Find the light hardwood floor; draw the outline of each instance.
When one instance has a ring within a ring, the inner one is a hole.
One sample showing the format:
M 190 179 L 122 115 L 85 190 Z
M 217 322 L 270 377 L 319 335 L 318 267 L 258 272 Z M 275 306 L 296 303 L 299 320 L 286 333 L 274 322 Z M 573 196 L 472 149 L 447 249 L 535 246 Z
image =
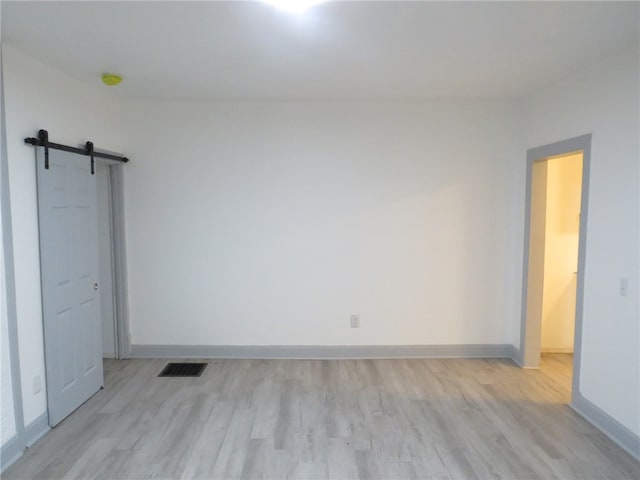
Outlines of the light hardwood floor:
M 580 478 L 639 479 L 640 464 L 569 408 L 571 367 L 570 355 L 544 355 L 541 370 L 522 370 L 508 360 L 463 360 L 459 359 L 326 361 L 272 360 L 211 360 L 202 377 L 194 379 L 156 378 L 166 360 L 105 361 L 106 387 L 30 449 L 2 476 L 7 479 L 26 478 L 124 479 L 159 478 L 349 478 L 525 479 Z

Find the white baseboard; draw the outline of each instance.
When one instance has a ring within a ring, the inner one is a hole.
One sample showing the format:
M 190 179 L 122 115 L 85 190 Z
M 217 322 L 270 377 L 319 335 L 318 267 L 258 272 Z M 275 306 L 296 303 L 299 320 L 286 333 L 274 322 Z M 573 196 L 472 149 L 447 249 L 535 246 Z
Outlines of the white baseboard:
M 24 442 L 27 448 L 31 447 L 31 446 L 51 429 L 49 422 L 48 414 L 46 411 L 29 425 L 25 427 Z
M 640 461 L 640 437 L 627 428 L 601 409 L 591 402 L 578 392 L 574 396 L 573 402 L 569 405 L 573 410 L 601 431 L 615 443 L 635 458 Z
M 186 345 L 131 345 L 131 358 L 217 358 L 240 359 L 373 359 L 396 358 L 512 358 L 514 354 L 513 346 L 506 344 L 473 344 L 471 345 L 401 345 L 395 346 L 383 345 L 361 346 L 226 346 L 204 345 L 200 346 Z
M 23 429 L 22 435 L 16 435 L 9 441 L 2 446 L 0 453 L 0 473 L 3 472 L 20 458 L 23 454 L 25 449 L 30 447 L 38 440 L 50 430 L 47 411 Z
M 16 434 L 14 437 L 13 437 L 2 446 L 0 450 L 0 473 L 4 472 L 8 468 L 19 459 L 22 455 L 24 450 L 24 446 Z

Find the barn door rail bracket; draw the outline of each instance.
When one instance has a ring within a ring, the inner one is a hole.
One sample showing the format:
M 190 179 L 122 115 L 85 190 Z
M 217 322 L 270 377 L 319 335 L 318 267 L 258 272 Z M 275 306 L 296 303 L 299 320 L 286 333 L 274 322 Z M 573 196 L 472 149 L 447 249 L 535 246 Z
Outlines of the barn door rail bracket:
M 89 156 L 91 160 L 91 173 L 95 174 L 95 158 L 101 158 L 124 163 L 128 163 L 129 159 L 118 155 L 94 150 L 93 142 L 85 142 L 85 148 L 76 147 L 50 142 L 48 132 L 49 131 L 40 129 L 37 137 L 29 137 L 24 139 L 25 144 L 44 147 L 45 169 L 49 169 L 49 150 L 54 149 Z
M 87 141 L 85 145 L 87 151 L 90 157 L 91 167 L 91 174 L 94 175 L 95 173 L 95 164 L 94 147 L 93 142 Z

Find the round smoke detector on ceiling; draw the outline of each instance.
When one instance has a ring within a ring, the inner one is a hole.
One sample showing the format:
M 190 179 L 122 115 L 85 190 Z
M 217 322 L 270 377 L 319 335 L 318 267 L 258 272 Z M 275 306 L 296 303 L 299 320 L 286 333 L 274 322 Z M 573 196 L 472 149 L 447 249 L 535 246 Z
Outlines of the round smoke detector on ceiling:
M 118 75 L 106 73 L 102 75 L 102 82 L 106 85 L 111 86 L 115 86 L 121 83 L 122 79 L 122 77 Z

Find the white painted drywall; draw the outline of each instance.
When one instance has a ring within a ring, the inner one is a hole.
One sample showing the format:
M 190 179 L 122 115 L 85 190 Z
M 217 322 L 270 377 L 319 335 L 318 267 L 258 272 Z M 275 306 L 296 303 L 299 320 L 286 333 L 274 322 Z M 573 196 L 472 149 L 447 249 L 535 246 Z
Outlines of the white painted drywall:
M 96 164 L 96 180 L 98 201 L 97 205 L 99 250 L 99 262 L 100 276 L 99 285 L 101 316 L 102 346 L 103 358 L 115 358 L 115 346 L 113 288 L 112 263 L 112 255 L 111 212 L 109 166 L 100 160 Z
M 544 268 L 544 285 L 541 321 L 541 348 L 543 352 L 572 352 L 574 344 L 577 274 L 579 236 L 582 171 L 582 153 L 546 160 L 547 167 L 546 196 L 546 212 Z
M 115 93 L 129 98 L 200 99 L 349 99 L 482 98 L 517 97 L 616 50 L 637 35 L 639 2 L 587 2 L 583 4 L 559 2 L 359 1 L 330 1 L 293 16 L 256 0 L 252 1 L 146 2 L 61 2 L 7 1 L 6 37 L 78 78 L 90 81 L 101 67 L 122 68 L 127 78 Z
M 0 444 L 3 445 L 14 437 L 16 433 L 13 393 L 13 386 L 11 374 L 11 361 L 9 351 L 9 339 L 8 320 L 6 306 L 6 301 L 4 251 L 3 243 L 0 243 L 0 360 Z M 2 112 L 4 108 L 2 96 L 2 85 L 0 85 L 0 132 L 4 131 L 4 125 Z M 3 237 L 2 222 L 0 220 L 0 242 Z M 0 83 L 2 80 L 2 66 L 0 61 Z M 4 155 L 4 148 L 0 146 L 0 155 Z M 2 182 L 0 177 L 0 191 L 2 188 Z
M 16 432 L 13 393 L 13 386 L 11 374 L 11 363 L 9 351 L 8 322 L 6 303 L 4 248 L 2 222 L 0 218 L 0 363 L 0 445 L 4 445 L 15 436 Z M 3 66 L 2 56 L 0 51 L 0 138 L 3 144 L 5 131 L 4 118 L 4 99 Z M 0 144 L 0 162 L 5 162 L 5 146 Z M 0 168 L 0 192 L 3 187 L 2 176 L 2 168 Z M 0 1 L 0 39 L 1 37 L 1 21 L 2 5 Z
M 132 342 L 136 344 L 277 345 L 505 344 L 510 322 L 505 306 L 514 291 L 504 253 L 509 241 L 513 167 L 520 150 L 516 102 L 355 102 L 171 103 L 140 101 L 128 103 L 124 120 L 137 139 L 127 152 L 135 159 L 126 170 L 127 225 Z M 350 329 L 350 314 L 361 314 L 361 329 Z
M 524 103 L 526 147 L 530 148 L 588 133 L 593 133 L 589 195 L 589 215 L 587 227 L 581 382 L 581 394 L 636 434 L 640 434 L 640 324 L 639 303 L 640 185 L 639 179 L 640 137 L 640 76 L 639 53 L 637 44 L 620 53 L 528 98 Z M 619 296 L 620 277 L 629 278 L 629 292 L 627 297 Z M 519 185 L 524 189 L 526 161 L 522 158 Z
M 45 380 L 41 303 L 35 167 L 35 149 L 23 143 L 24 137 L 35 136 L 40 128 L 48 128 L 52 141 L 74 145 L 90 140 L 99 148 L 119 149 L 126 131 L 118 122 L 118 101 L 106 97 L 97 89 L 82 84 L 68 76 L 24 54 L 5 43 L 3 47 L 7 144 L 13 229 L 13 242 L 16 288 L 16 298 L 24 420 L 27 426 L 46 410 L 46 388 L 33 394 L 33 380 L 38 376 Z
M 14 437 L 16 433 L 13 394 L 13 387 L 11 375 L 11 365 L 9 352 L 8 323 L 6 308 L 5 271 L 4 272 L 3 250 L 0 246 L 0 342 L 0 351 L 1 359 L 0 370 L 1 374 L 0 393 L 0 444 L 3 445 Z M 2 226 L 0 222 L 0 239 L 2 234 Z

